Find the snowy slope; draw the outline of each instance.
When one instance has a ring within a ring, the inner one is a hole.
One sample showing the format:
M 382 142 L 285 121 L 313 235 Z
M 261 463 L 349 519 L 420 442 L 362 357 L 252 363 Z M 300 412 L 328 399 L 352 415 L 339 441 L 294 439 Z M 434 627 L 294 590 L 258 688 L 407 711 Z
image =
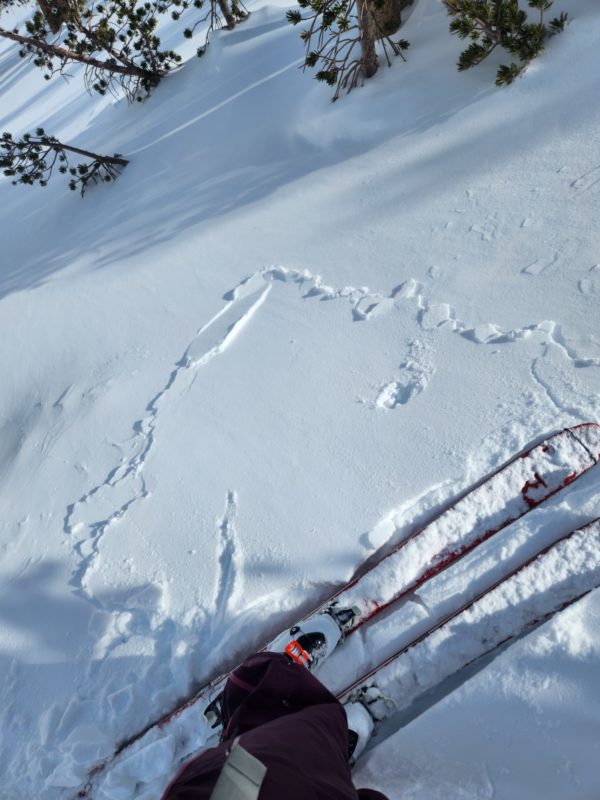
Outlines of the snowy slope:
M 543 432 L 600 417 L 600 237 L 597 226 L 600 191 L 600 114 L 596 100 L 600 15 L 593 0 L 569 3 L 570 25 L 515 85 L 500 92 L 493 87 L 494 64 L 460 75 L 453 68 L 461 44 L 447 34 L 447 19 L 438 0 L 418 0 L 402 34 L 412 42 L 407 61 L 382 71 L 369 85 L 332 106 L 327 90 L 299 71 L 302 46 L 284 18 L 285 5 L 252 6 L 252 17 L 232 33 L 218 33 L 202 61 L 173 25 L 164 39 L 188 60 L 141 106 L 85 96 L 80 76 L 49 82 L 17 57 L 16 47 L 0 44 L 0 128 L 17 134 L 38 125 L 81 146 L 124 155 L 132 161 L 115 186 L 94 189 L 82 200 L 56 179 L 46 190 L 0 184 L 0 365 L 0 506 L 1 797 L 65 798 L 93 762 L 224 662 L 231 662 L 322 597 L 377 548 L 393 544 L 419 519 Z M 573 751 L 569 797 L 593 798 L 588 751 L 600 722 L 600 692 L 591 677 L 599 665 L 597 593 L 507 653 L 376 750 L 362 769 L 377 773 L 387 759 L 389 797 L 429 798 L 453 788 L 457 797 L 565 797 L 555 753 Z M 598 469 L 570 499 L 556 503 L 549 531 L 599 515 Z M 484 712 L 495 720 L 488 737 L 474 735 Z M 547 748 L 534 744 L 549 708 Z

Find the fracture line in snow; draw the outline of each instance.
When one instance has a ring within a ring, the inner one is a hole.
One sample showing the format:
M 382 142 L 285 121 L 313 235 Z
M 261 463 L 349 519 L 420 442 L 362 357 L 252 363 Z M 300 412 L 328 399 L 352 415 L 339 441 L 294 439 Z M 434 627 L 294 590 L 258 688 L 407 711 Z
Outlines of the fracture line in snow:
M 590 409 L 594 410 L 596 414 L 600 414 L 600 403 L 597 396 L 585 396 L 586 406 L 573 403 L 573 399 L 580 399 L 581 395 L 574 386 L 568 384 L 569 376 L 561 376 L 563 384 L 560 393 L 555 390 L 559 380 L 555 375 L 552 381 L 542 375 L 542 366 L 550 345 L 546 344 L 543 356 L 534 360 L 531 365 L 530 370 L 532 378 L 539 386 L 553 406 L 561 413 L 565 412 L 576 418 L 590 417 Z
M 263 286 L 247 291 L 241 291 L 233 298 L 205 325 L 200 328 L 169 376 L 164 386 L 146 405 L 146 415 L 132 424 L 133 436 L 129 443 L 130 454 L 111 470 L 103 481 L 67 507 L 63 522 L 63 531 L 71 537 L 77 537 L 74 549 L 79 559 L 70 581 L 76 592 L 98 607 L 103 605 L 84 588 L 85 577 L 97 554 L 101 539 L 110 526 L 122 519 L 132 505 L 150 496 L 142 473 L 149 454 L 155 443 L 159 413 L 176 387 L 189 388 L 193 385 L 199 369 L 224 352 L 237 338 L 265 300 L 271 287 L 263 282 Z M 235 499 L 232 493 L 230 500 L 235 508 Z
M 278 266 L 269 266 L 246 278 L 227 294 L 226 298 L 236 298 L 240 292 L 247 292 L 249 287 L 279 281 L 298 285 L 304 292 L 303 299 L 314 298 L 324 300 L 346 299 L 351 304 L 352 316 L 355 321 L 367 321 L 388 313 L 402 301 L 412 302 L 416 306 L 418 323 L 426 332 L 445 327 L 476 344 L 494 345 L 512 343 L 529 338 L 535 334 L 541 335 L 547 343 L 555 345 L 577 368 L 590 367 L 600 367 L 600 357 L 581 355 L 575 348 L 568 344 L 561 325 L 552 320 L 545 320 L 522 327 L 504 330 L 494 323 L 471 324 L 458 318 L 455 310 L 450 304 L 441 302 L 430 302 L 425 295 L 425 286 L 420 282 L 411 278 L 399 284 L 388 294 L 372 291 L 367 287 L 346 286 L 338 289 L 326 283 L 322 277 L 307 270 L 299 270 Z
M 565 411 L 574 415 L 574 416 L 580 416 L 583 410 L 573 407 L 567 407 L 554 392 L 552 386 L 545 380 L 541 376 L 538 365 L 539 359 L 535 359 L 532 363 L 531 368 L 531 374 L 533 378 L 548 398 L 558 411 L 563 412 Z
M 173 391 L 183 383 L 182 390 L 192 388 L 200 368 L 225 351 L 238 337 L 266 299 L 275 281 L 295 284 L 303 290 L 303 298 L 326 300 L 345 299 L 350 305 L 354 321 L 368 321 L 388 312 L 405 301 L 416 306 L 416 320 L 426 332 L 445 327 L 474 343 L 496 345 L 525 339 L 534 334 L 541 334 L 548 344 L 555 345 L 575 367 L 600 367 L 600 357 L 583 357 L 566 342 L 561 326 L 550 320 L 505 331 L 491 322 L 473 326 L 458 318 L 454 309 L 448 303 L 432 303 L 426 298 L 423 284 L 413 279 L 402 282 L 387 295 L 372 291 L 367 287 L 348 286 L 336 288 L 326 283 L 319 274 L 271 265 L 247 277 L 225 295 L 226 304 L 210 321 L 201 327 L 170 374 L 164 386 L 145 407 L 146 414 L 132 425 L 133 436 L 126 446 L 129 451 L 102 482 L 67 507 L 63 524 L 64 533 L 78 538 L 74 547 L 80 562 L 72 574 L 71 585 L 86 598 L 97 604 L 84 589 L 85 577 L 97 554 L 100 540 L 110 526 L 123 518 L 133 504 L 149 495 L 142 472 L 154 443 L 159 413 Z M 381 386 L 375 407 L 390 409 L 405 404 L 426 387 L 434 368 L 415 356 L 404 361 L 399 368 L 411 371 L 409 385 L 401 378 Z M 532 376 L 560 411 L 567 410 L 579 417 L 587 417 L 581 408 L 566 408 L 542 379 L 535 361 L 532 366 Z
M 514 343 L 535 336 L 547 348 L 553 344 L 575 368 L 600 367 L 600 357 L 583 355 L 568 343 L 561 325 L 552 320 L 544 320 L 527 326 L 504 330 L 494 323 L 471 324 L 458 318 L 455 309 L 448 303 L 428 301 L 423 283 L 411 278 L 399 284 L 388 294 L 372 291 L 367 287 L 346 286 L 339 289 L 327 283 L 322 277 L 307 270 L 299 270 L 278 266 L 269 266 L 248 276 L 225 295 L 225 299 L 234 300 L 277 281 L 296 285 L 302 290 L 304 299 L 317 299 L 324 301 L 343 299 L 350 303 L 353 321 L 368 321 L 389 313 L 403 303 L 412 304 L 416 309 L 416 321 L 428 336 L 443 327 L 473 343 L 496 346 L 502 344 Z M 426 344 L 413 340 L 409 345 L 407 356 L 398 368 L 398 376 L 379 385 L 374 400 L 358 399 L 362 404 L 374 409 L 388 411 L 405 406 L 426 389 L 435 371 L 435 366 L 429 356 Z M 539 376 L 534 360 L 531 369 L 532 376 L 559 410 L 573 413 L 576 418 L 589 419 L 589 408 L 569 407 L 558 400 Z

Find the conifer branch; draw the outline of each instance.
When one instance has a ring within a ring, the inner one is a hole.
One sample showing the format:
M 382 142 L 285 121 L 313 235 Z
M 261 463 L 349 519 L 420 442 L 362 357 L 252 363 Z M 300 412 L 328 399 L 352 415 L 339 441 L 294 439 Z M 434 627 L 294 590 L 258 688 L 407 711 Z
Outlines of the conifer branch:
M 110 182 L 115 181 L 120 172 L 129 162 L 117 153 L 112 156 L 99 155 L 84 149 L 62 143 L 55 137 L 46 134 L 43 128 L 38 128 L 34 134 L 27 133 L 19 140 L 15 140 L 10 133 L 4 132 L 0 138 L 0 168 L 6 176 L 14 178 L 13 185 L 21 184 L 46 186 L 57 166 L 59 173 L 70 175 L 69 187 L 72 191 L 80 188 L 82 197 L 91 183 Z M 70 165 L 67 152 L 86 158 L 87 162 Z
M 94 6 L 79 7 L 79 0 L 64 0 L 65 5 L 60 10 L 60 19 L 54 20 L 61 29 L 60 37 L 52 35 L 46 15 L 38 10 L 25 25 L 26 31 L 0 29 L 0 37 L 20 43 L 20 57 L 31 59 L 35 65 L 44 70 L 46 79 L 50 79 L 54 74 L 65 74 L 69 63 L 80 63 L 85 66 L 84 81 L 87 89 L 103 95 L 120 87 L 130 101 L 147 96 L 166 74 L 182 60 L 173 50 L 160 50 L 160 40 L 155 32 L 159 16 L 173 5 L 174 0 L 156 0 L 139 4 L 134 0 L 111 0 L 105 6 L 101 2 Z
M 197 19 L 194 25 L 185 29 L 183 34 L 187 38 L 192 38 L 197 28 L 208 21 L 204 41 L 197 50 L 198 57 L 204 55 L 212 34 L 216 30 L 223 28 L 231 30 L 240 22 L 248 17 L 249 13 L 241 0 L 208 0 L 205 14 Z M 174 4 L 182 9 L 171 14 L 174 19 L 178 19 L 184 11 L 191 6 L 201 10 L 205 5 L 205 0 L 174 0 Z
M 501 65 L 497 70 L 496 85 L 510 84 L 544 48 L 548 38 L 563 29 L 568 15 L 562 14 L 547 25 L 544 21 L 545 13 L 552 5 L 552 0 L 527 0 L 528 7 L 539 11 L 538 22 L 530 22 L 527 13 L 519 4 L 520 0 L 442 0 L 451 18 L 450 31 L 463 39 L 469 39 L 471 44 L 459 55 L 458 69 L 462 71 L 478 65 L 499 47 L 518 60 L 507 65 Z

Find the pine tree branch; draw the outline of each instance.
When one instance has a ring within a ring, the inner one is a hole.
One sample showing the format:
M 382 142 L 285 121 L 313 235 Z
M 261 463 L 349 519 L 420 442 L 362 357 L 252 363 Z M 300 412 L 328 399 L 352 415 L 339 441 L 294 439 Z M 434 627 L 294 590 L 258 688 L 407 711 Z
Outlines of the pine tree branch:
M 63 61 L 74 61 L 83 63 L 93 68 L 130 76 L 135 76 L 151 82 L 155 81 L 157 76 L 153 73 L 142 69 L 132 64 L 125 66 L 96 59 L 59 46 L 53 45 L 36 37 L 28 37 L 0 28 L 0 36 L 26 46 L 35 48 L 51 56 L 55 56 Z

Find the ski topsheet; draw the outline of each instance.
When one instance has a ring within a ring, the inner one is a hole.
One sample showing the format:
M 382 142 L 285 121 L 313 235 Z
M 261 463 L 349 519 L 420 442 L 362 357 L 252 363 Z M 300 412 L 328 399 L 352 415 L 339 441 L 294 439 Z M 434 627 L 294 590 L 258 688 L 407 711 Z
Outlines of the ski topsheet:
M 589 422 L 555 434 L 515 457 L 466 492 L 425 526 L 414 531 L 389 553 L 339 590 L 309 616 L 335 603 L 338 608 L 353 607 L 356 613 L 345 628 L 350 633 L 449 567 L 476 547 L 570 484 L 600 460 L 600 426 Z M 223 674 L 206 685 L 192 697 L 167 714 L 121 744 L 112 757 L 96 765 L 90 770 L 88 783 L 79 791 L 78 797 L 88 797 L 99 784 L 104 785 L 97 798 L 110 797 L 110 776 L 106 775 L 117 762 L 128 761 L 133 752 L 154 742 L 179 719 L 182 726 L 190 714 L 201 717 L 209 704 L 221 691 L 227 677 Z M 200 724 L 207 728 L 198 738 L 207 740 L 211 733 L 209 723 L 204 718 Z M 268 650 L 280 636 L 264 647 Z
M 324 603 L 323 608 L 335 601 L 342 607 L 358 607 L 361 611 L 353 620 L 348 632 L 357 629 L 373 616 L 413 591 L 425 581 L 438 574 L 482 543 L 564 488 L 600 460 L 600 425 L 586 424 L 564 430 L 514 458 L 470 490 L 449 508 L 424 527 L 415 531 L 366 572 L 344 587 Z
M 581 528 L 569 532 L 506 575 L 466 604 L 436 622 L 418 637 L 337 694 L 342 703 L 362 691 L 376 686 L 389 703 L 386 716 L 406 710 L 416 700 L 437 687 L 447 678 L 510 641 L 519 637 L 600 586 L 600 517 Z

